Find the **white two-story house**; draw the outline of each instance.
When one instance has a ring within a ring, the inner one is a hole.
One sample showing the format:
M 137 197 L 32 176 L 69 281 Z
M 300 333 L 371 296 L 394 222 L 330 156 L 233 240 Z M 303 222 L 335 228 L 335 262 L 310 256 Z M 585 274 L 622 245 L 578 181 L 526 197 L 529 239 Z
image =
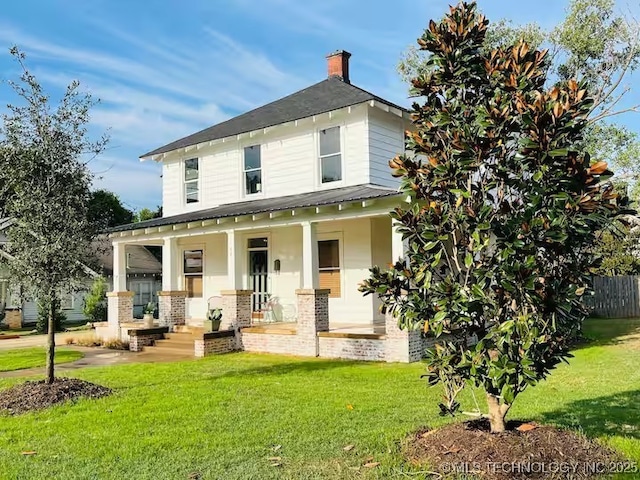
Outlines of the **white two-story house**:
M 141 156 L 142 160 L 162 163 L 164 217 L 113 229 L 110 235 L 114 246 L 114 291 L 110 295 L 110 319 L 128 314 L 124 269 L 127 244 L 162 245 L 162 290 L 159 294 L 160 324 L 201 325 L 210 306 L 226 295 L 246 297 L 245 302 L 237 301 L 234 312 L 224 311 L 224 316 L 246 315 L 239 310 L 250 305 L 252 322 L 296 322 L 299 293 L 312 291 L 328 293 L 328 314 L 330 325 L 364 325 L 385 324 L 376 296 L 364 296 L 357 290 L 373 265 L 385 266 L 401 255 L 402 241 L 392 230 L 389 212 L 399 202 L 398 181 L 391 176 L 388 161 L 404 150 L 404 132 L 412 123 L 405 109 L 351 84 L 349 76 L 349 52 L 339 51 L 328 56 L 328 78 L 288 96 L 155 149 Z

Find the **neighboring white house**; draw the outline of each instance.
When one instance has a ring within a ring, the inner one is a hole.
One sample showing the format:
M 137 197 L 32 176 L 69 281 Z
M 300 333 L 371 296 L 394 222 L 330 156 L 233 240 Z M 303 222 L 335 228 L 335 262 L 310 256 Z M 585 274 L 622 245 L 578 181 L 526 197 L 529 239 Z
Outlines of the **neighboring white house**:
M 291 95 L 148 152 L 140 158 L 162 163 L 164 217 L 113 229 L 111 235 L 114 251 L 114 291 L 110 297 L 109 319 L 112 334 L 120 335 L 119 325 L 131 318 L 125 277 L 125 249 L 131 245 L 162 245 L 162 290 L 160 294 L 160 324 L 171 326 L 178 324 L 201 325 L 212 299 L 224 296 L 223 323 L 241 328 L 262 320 L 297 322 L 301 326 L 301 298 L 310 298 L 318 317 L 328 301 L 328 319 L 332 327 L 346 324 L 365 327 L 385 324 L 376 296 L 364 296 L 357 290 L 373 265 L 384 266 L 402 256 L 402 239 L 392 230 L 389 211 L 399 203 L 398 180 L 391 176 L 388 161 L 404 151 L 404 131 L 412 125 L 407 110 L 349 83 L 349 52 L 339 51 L 327 57 L 329 78 Z

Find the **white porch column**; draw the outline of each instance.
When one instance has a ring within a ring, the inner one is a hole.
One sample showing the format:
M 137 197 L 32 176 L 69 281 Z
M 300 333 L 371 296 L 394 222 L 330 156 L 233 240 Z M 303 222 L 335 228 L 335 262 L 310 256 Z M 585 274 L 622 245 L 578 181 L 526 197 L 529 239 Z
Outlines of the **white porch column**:
M 406 245 L 402 238 L 402 234 L 397 231 L 398 224 L 393 221 L 391 228 L 392 241 L 391 243 L 392 257 L 391 259 L 394 264 L 400 259 L 404 259 L 406 250 Z
M 302 241 L 303 245 L 302 253 L 303 258 L 302 281 L 303 289 L 319 289 L 318 251 L 316 227 L 316 223 L 310 222 L 303 222 L 302 227 L 303 237 Z
M 176 238 L 171 237 L 165 239 L 162 248 L 162 291 L 174 291 L 178 290 L 178 272 L 176 267 L 178 251 Z
M 241 290 L 243 286 L 242 264 L 243 266 L 242 257 L 243 247 L 241 243 L 241 236 L 237 234 L 234 230 L 227 230 L 226 232 L 227 238 L 227 268 L 228 288 L 231 290 Z
M 122 243 L 113 243 L 113 291 L 118 292 L 123 292 L 127 290 L 127 277 L 126 270 L 127 266 L 126 251 L 126 244 Z

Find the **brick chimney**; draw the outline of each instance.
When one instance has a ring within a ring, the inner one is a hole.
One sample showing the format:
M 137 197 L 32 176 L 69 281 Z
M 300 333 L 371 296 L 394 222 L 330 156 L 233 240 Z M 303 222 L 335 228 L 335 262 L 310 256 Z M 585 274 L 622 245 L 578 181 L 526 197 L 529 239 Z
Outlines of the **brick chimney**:
M 335 77 L 347 83 L 350 83 L 349 72 L 349 60 L 352 54 L 343 50 L 339 50 L 328 55 L 327 56 L 328 78 Z

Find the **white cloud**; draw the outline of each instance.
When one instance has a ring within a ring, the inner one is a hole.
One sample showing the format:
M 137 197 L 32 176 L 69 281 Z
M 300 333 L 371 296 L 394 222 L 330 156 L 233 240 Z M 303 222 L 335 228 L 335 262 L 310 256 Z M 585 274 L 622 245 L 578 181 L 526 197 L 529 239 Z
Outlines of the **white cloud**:
M 102 101 L 91 112 L 91 132 L 99 134 L 108 129 L 111 139 L 107 155 L 91 161 L 91 168 L 100 175 L 95 186 L 115 191 L 123 199 L 137 208 L 145 205 L 153 207 L 160 202 L 161 178 L 158 164 L 139 163 L 137 157 L 145 152 L 282 96 L 309 83 L 281 69 L 264 53 L 248 48 L 227 35 L 208 27 L 181 41 L 163 33 L 146 40 L 95 19 L 90 22 L 94 28 L 110 38 L 110 51 L 78 44 L 55 42 L 44 37 L 27 33 L 11 25 L 0 25 L 0 43 L 16 44 L 27 53 L 27 63 L 42 83 L 60 92 L 73 78 L 80 80 L 82 87 Z

